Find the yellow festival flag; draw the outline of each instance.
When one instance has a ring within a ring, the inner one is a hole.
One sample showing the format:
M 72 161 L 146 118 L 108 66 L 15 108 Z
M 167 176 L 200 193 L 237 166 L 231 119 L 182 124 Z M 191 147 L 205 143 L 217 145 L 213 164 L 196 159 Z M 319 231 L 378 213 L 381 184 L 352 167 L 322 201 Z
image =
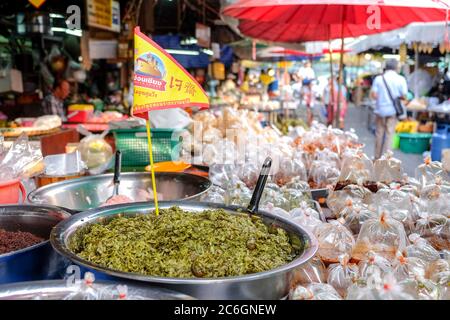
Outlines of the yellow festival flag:
M 203 89 L 189 73 L 171 56 L 168 53 L 140 31 L 139 26 L 134 29 L 134 77 L 133 81 L 134 87 L 134 95 L 132 111 L 133 116 L 141 117 L 147 119 L 147 127 L 148 149 L 150 162 L 155 209 L 156 216 L 159 213 L 153 157 L 149 115 L 151 110 L 158 110 L 172 108 L 184 108 L 194 106 L 205 108 L 209 107 L 209 100 Z
M 194 106 L 205 108 L 209 107 L 209 100 L 203 89 L 196 81 L 176 60 L 149 38 L 140 31 L 136 26 L 134 39 L 135 43 L 134 64 L 134 100 L 132 114 L 135 116 L 146 118 L 148 117 L 148 111 L 172 108 L 184 108 Z

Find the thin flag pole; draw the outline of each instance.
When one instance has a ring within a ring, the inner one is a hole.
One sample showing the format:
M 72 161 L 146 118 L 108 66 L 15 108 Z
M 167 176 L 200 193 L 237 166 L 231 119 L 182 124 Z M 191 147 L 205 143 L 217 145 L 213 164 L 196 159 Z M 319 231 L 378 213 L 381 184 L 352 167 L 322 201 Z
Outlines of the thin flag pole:
M 147 133 L 148 145 L 149 158 L 150 160 L 151 174 L 152 186 L 154 199 L 155 211 L 156 216 L 160 215 L 159 214 L 158 197 L 157 198 L 156 182 L 154 168 L 153 156 L 152 147 L 152 143 L 150 127 L 150 112 L 148 112 L 148 119 L 146 122 Z

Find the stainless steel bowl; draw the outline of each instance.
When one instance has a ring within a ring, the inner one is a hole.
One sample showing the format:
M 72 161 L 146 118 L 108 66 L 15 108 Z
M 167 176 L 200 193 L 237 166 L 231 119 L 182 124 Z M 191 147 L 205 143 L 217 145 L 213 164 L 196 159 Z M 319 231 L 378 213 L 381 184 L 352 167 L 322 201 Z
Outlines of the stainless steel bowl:
M 95 281 L 93 285 L 93 289 L 88 292 L 83 292 L 78 285 L 68 285 L 66 280 L 49 280 L 45 281 L 38 281 L 15 283 L 0 286 L 0 300 L 85 300 L 89 298 L 91 300 L 95 298 L 98 300 L 118 300 L 117 285 L 126 285 L 128 290 L 127 299 L 138 300 L 193 300 L 192 297 L 166 289 L 147 286 L 136 284 L 131 284 L 125 281 L 118 282 L 104 281 Z M 94 297 L 92 291 L 96 293 Z
M 85 177 L 52 184 L 40 188 L 30 193 L 28 197 L 30 202 L 40 204 L 49 204 L 66 208 L 79 212 L 99 207 L 103 203 L 113 194 L 113 174 L 102 175 Z M 211 182 L 206 178 L 192 174 L 163 172 L 165 173 L 156 173 L 156 178 L 157 192 L 162 196 L 162 200 L 166 201 L 181 200 L 199 200 L 200 196 L 210 188 Z M 121 174 L 121 178 L 119 194 L 135 199 L 138 190 L 148 190 L 151 186 L 151 177 L 150 173 L 142 173 L 125 173 Z
M 75 215 L 57 225 L 53 230 L 51 236 L 51 242 L 55 250 L 78 265 L 102 276 L 139 281 L 154 285 L 160 286 L 187 294 L 200 299 L 279 299 L 286 296 L 289 290 L 291 282 L 301 265 L 313 257 L 318 248 L 318 242 L 312 234 L 298 225 L 288 220 L 263 211 L 258 213 L 266 224 L 275 224 L 288 232 L 292 242 L 303 246 L 303 250 L 299 254 L 295 260 L 278 268 L 264 272 L 235 277 L 198 279 L 186 278 L 170 278 L 149 276 L 135 273 L 122 272 L 102 267 L 82 259 L 70 251 L 67 246 L 70 238 L 80 228 L 92 223 L 103 223 L 119 215 L 132 216 L 139 214 L 147 214 L 154 209 L 152 204 L 144 203 L 112 206 L 89 211 Z M 208 209 L 224 209 L 231 214 L 235 214 L 240 210 L 247 210 L 236 206 L 227 206 L 219 204 L 190 202 L 179 201 L 181 202 L 160 202 L 160 208 L 167 208 L 178 206 L 186 211 L 196 212 Z
M 0 229 L 8 231 L 20 231 L 29 232 L 47 240 L 35 245 L 19 250 L 0 255 L 0 284 L 13 282 L 52 279 L 60 278 L 61 274 L 64 274 L 65 267 L 69 261 L 58 255 L 53 249 L 49 242 L 50 233 L 52 228 L 59 222 L 71 216 L 67 211 L 53 206 L 21 205 L 0 206 Z

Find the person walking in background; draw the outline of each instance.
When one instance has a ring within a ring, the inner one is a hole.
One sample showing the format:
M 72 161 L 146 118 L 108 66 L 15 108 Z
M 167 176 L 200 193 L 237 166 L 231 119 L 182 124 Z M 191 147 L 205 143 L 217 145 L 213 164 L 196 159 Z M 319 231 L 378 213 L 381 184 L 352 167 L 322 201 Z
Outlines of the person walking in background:
M 312 87 L 312 81 L 308 79 L 304 79 L 306 80 L 303 80 L 303 85 L 301 90 L 302 92 L 301 97 L 302 95 L 303 101 L 303 102 L 306 107 L 307 123 L 310 127 L 314 119 L 312 110 L 313 106 L 314 99 Z
M 331 85 L 331 78 L 329 84 L 325 89 L 324 96 L 324 102 L 327 109 L 327 125 L 329 126 L 333 125 L 334 118 L 337 112 L 338 96 L 338 83 L 339 79 L 334 80 L 334 86 Z M 344 84 L 342 84 L 342 87 L 340 99 L 341 99 L 339 120 L 340 124 L 339 128 L 344 130 L 345 126 L 345 119 L 348 107 L 347 96 L 347 90 Z M 332 86 L 334 89 L 334 101 L 331 101 L 331 90 Z
M 386 60 L 385 72 L 375 78 L 371 90 L 371 96 L 376 102 L 375 112 L 376 118 L 376 132 L 375 155 L 375 159 L 379 159 L 386 151 L 390 150 L 395 131 L 395 127 L 397 122 L 396 111 L 393 100 L 399 98 L 406 99 L 408 92 L 407 80 L 402 76 L 398 74 L 398 61 L 394 59 Z

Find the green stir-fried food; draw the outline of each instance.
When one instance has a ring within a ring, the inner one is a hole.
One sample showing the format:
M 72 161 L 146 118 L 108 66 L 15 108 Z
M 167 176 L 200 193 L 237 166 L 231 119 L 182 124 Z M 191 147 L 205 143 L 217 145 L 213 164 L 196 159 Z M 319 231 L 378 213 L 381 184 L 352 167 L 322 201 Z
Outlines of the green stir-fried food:
M 170 277 L 221 277 L 236 276 L 265 271 L 281 266 L 293 260 L 297 253 L 284 230 L 265 225 L 259 217 L 244 214 L 232 215 L 222 210 L 208 210 L 195 214 L 184 211 L 177 207 L 161 210 L 159 217 L 152 214 L 115 218 L 106 224 L 92 224 L 78 231 L 71 239 L 69 247 L 77 255 L 93 263 L 112 269 L 125 272 L 132 272 L 155 276 Z

